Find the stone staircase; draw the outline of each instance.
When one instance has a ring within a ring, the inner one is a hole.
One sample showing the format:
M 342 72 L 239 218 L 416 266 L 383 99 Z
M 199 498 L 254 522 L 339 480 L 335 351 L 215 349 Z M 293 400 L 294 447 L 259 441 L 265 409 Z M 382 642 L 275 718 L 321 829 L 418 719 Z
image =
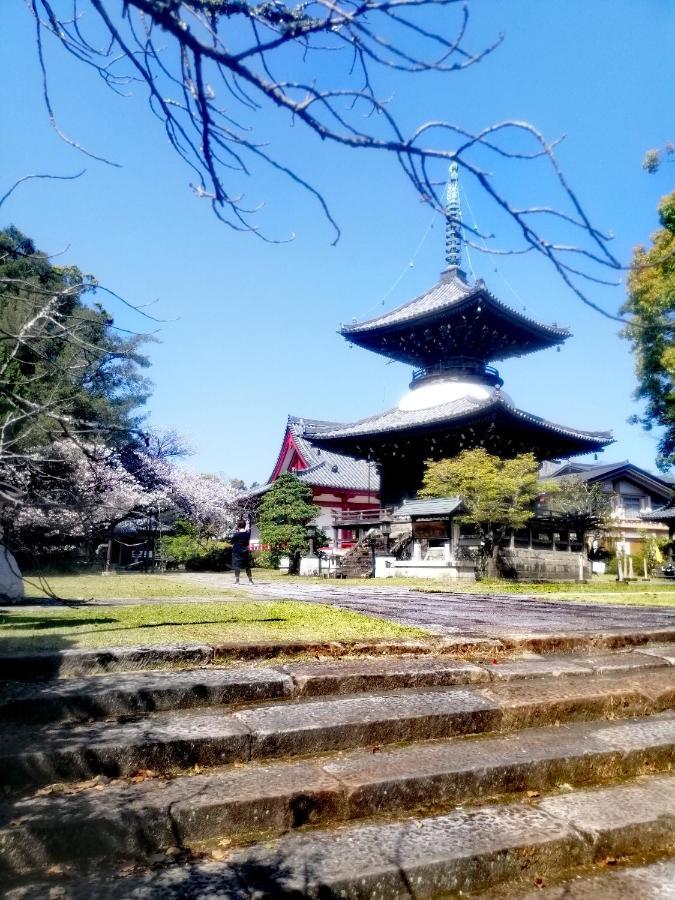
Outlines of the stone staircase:
M 375 544 L 375 556 L 391 556 L 398 557 L 409 550 L 413 540 L 410 527 L 402 529 L 400 528 L 392 532 L 388 550 L 384 536 L 375 529 L 371 529 L 371 534 L 363 538 L 343 556 L 340 566 L 340 573 L 343 578 L 363 578 L 370 577 L 372 570 L 372 558 L 371 539 Z
M 375 541 L 375 555 L 381 555 L 384 551 L 384 539 L 375 529 L 371 529 L 372 534 L 363 538 L 345 554 L 340 563 L 340 576 L 346 578 L 363 578 L 370 577 L 372 572 L 372 551 L 370 541 Z
M 675 870 L 675 643 L 653 643 L 600 652 L 589 638 L 587 652 L 467 659 L 438 655 L 350 659 L 107 673 L 30 682 L 7 678 L 0 693 L 0 777 L 5 793 L 0 809 L 0 876 L 5 898 L 37 898 L 438 898 L 471 895 L 486 898 L 672 898 Z

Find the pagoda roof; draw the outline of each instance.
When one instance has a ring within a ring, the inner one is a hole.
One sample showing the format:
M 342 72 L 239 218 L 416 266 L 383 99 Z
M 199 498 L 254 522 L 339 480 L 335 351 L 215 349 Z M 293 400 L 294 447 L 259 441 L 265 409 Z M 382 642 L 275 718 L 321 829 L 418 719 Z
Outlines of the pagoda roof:
M 507 306 L 491 294 L 480 279 L 472 287 L 457 267 L 453 266 L 443 273 L 439 282 L 429 290 L 394 310 L 364 322 L 342 326 L 340 333 L 349 341 L 370 350 L 408 364 L 428 366 L 445 359 L 469 357 L 484 361 L 504 359 L 547 348 L 561 343 L 571 334 L 567 328 L 543 324 Z
M 612 433 L 605 431 L 586 431 L 561 425 L 516 408 L 508 397 L 499 390 L 494 390 L 483 400 L 467 397 L 421 410 L 391 409 L 351 424 L 322 428 L 317 431 L 313 439 L 321 444 L 326 443 L 334 447 L 348 447 L 361 454 L 365 447 L 373 447 L 422 434 L 446 436 L 451 432 L 460 433 L 464 426 L 468 431 L 475 423 L 484 423 L 495 442 L 495 453 L 502 446 L 505 432 L 514 436 L 527 434 L 529 443 L 539 448 L 539 442 L 558 449 L 554 455 L 565 456 L 592 452 L 613 442 Z M 500 438 L 489 429 L 497 421 L 501 422 Z

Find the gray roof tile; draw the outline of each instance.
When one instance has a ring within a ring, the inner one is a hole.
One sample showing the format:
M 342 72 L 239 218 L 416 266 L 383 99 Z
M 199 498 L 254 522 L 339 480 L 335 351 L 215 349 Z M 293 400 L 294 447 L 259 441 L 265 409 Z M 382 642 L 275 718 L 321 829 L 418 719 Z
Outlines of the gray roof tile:
M 602 481 L 610 475 L 624 474 L 636 478 L 640 481 L 650 484 L 655 488 L 662 491 L 664 496 L 669 496 L 672 486 L 670 482 L 665 479 L 639 467 L 626 460 L 618 462 L 597 464 L 585 464 L 579 467 L 583 471 L 575 472 L 565 472 L 569 468 L 574 468 L 578 465 L 565 463 L 554 472 L 546 479 L 554 481 L 571 478 L 583 481 Z
M 340 426 L 324 426 L 316 430 L 316 438 L 322 440 L 401 432 L 417 427 L 438 425 L 476 413 L 480 414 L 496 408 L 502 408 L 514 417 L 540 426 L 548 430 L 597 444 L 599 442 L 611 442 L 611 432 L 589 432 L 560 425 L 518 409 L 510 403 L 506 396 L 496 389 L 484 401 L 467 397 L 421 410 L 403 410 L 396 408 L 388 410 L 352 424 Z
M 481 282 L 471 286 L 454 273 L 443 273 L 440 281 L 430 289 L 414 299 L 391 311 L 375 318 L 350 325 L 344 325 L 341 330 L 345 336 L 353 335 L 376 330 L 390 326 L 395 326 L 445 310 L 450 310 L 461 301 L 479 294 L 489 298 L 493 305 L 518 321 L 562 338 L 569 336 L 569 329 L 555 325 L 544 324 L 521 313 L 504 304 L 488 291 Z
M 441 498 L 414 500 L 404 500 L 402 504 L 394 510 L 394 514 L 398 516 L 448 515 L 457 511 L 462 504 L 461 497 L 447 497 Z
M 312 437 L 319 431 L 344 427 L 334 423 L 289 416 L 288 424 L 301 454 L 309 467 L 296 473 L 300 480 L 318 487 L 379 491 L 379 476 L 375 464 L 327 449 L 314 443 Z

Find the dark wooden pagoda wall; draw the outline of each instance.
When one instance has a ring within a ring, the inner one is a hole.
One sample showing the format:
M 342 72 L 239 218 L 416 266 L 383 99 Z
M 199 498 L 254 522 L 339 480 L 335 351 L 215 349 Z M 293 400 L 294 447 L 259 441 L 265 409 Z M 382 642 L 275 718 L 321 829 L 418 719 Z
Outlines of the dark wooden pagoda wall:
M 533 452 L 538 460 L 556 459 L 593 450 L 574 438 L 544 430 L 533 423 L 524 422 L 515 424 L 512 419 L 503 420 L 497 417 L 438 432 L 421 432 L 408 436 L 390 435 L 381 437 L 376 444 L 372 437 L 368 445 L 361 442 L 343 450 L 358 456 L 369 456 L 379 464 L 381 481 L 380 498 L 383 506 L 394 505 L 416 496 L 421 487 L 425 460 L 453 457 L 464 449 L 483 447 L 491 453 L 508 459 L 524 452 Z

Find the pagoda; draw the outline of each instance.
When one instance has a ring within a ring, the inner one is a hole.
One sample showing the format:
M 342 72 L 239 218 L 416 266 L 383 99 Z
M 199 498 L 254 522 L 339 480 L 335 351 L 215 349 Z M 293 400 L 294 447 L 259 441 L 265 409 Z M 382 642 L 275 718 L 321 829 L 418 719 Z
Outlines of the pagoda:
M 462 450 L 483 447 L 489 452 L 506 458 L 532 451 L 540 461 L 563 458 L 598 451 L 613 441 L 610 432 L 590 432 L 560 425 L 519 409 L 502 389 L 503 381 L 492 363 L 560 345 L 571 335 L 567 328 L 543 324 L 503 304 L 479 278 L 472 285 L 461 267 L 462 249 L 461 217 L 457 163 L 451 163 L 447 191 L 446 222 L 446 267 L 434 287 L 394 310 L 378 317 L 341 328 L 341 335 L 351 343 L 414 368 L 409 390 L 396 407 L 353 423 L 315 428 L 311 438 L 315 445 L 351 457 L 377 463 L 380 476 L 380 499 L 382 506 L 395 505 L 415 496 L 421 486 L 425 460 L 454 456 Z

